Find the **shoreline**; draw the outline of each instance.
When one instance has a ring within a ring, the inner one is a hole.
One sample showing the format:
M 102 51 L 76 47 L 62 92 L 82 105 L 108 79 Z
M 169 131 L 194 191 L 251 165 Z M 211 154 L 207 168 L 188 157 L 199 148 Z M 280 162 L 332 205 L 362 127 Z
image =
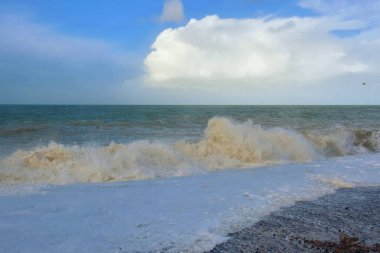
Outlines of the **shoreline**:
M 346 189 L 338 189 L 335 193 L 324 196 L 312 201 L 299 201 L 295 205 L 283 208 L 268 215 L 252 226 L 237 232 L 230 234 L 228 240 L 215 246 L 209 253 L 244 252 L 354 252 L 380 252 L 380 187 L 362 187 Z

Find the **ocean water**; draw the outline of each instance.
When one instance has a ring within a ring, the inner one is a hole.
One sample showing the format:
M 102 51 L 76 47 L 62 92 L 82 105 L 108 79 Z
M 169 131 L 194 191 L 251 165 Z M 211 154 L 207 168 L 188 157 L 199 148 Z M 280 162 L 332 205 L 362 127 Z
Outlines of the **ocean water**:
M 0 106 L 0 235 L 0 252 L 205 252 L 228 238 L 228 234 L 253 224 L 268 213 L 301 200 L 310 200 L 333 192 L 338 188 L 380 185 L 380 106 Z
M 246 168 L 274 164 L 311 161 L 331 157 L 380 152 L 380 106 L 374 106 L 23 106 L 1 105 L 0 113 L 0 183 L 42 183 L 63 184 L 81 182 L 99 182 L 189 175 L 205 171 L 236 168 Z

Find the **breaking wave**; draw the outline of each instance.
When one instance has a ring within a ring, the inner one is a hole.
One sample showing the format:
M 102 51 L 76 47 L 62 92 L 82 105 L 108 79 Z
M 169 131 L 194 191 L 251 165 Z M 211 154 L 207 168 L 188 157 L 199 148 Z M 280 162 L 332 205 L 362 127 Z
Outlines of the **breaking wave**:
M 350 131 L 342 127 L 337 127 L 331 131 L 294 131 L 281 128 L 264 128 L 251 122 L 239 123 L 229 119 L 220 117 L 215 117 L 209 120 L 203 139 L 197 142 L 179 141 L 173 144 L 143 140 L 125 144 L 112 143 L 107 146 L 98 147 L 92 146 L 68 146 L 52 142 L 46 146 L 40 146 L 30 150 L 18 150 L 0 162 L 0 183 L 39 183 L 62 184 L 81 182 L 100 182 L 118 180 L 126 180 L 188 175 L 203 171 L 231 168 L 253 167 L 254 166 L 287 162 L 301 162 L 313 160 L 321 156 L 336 156 L 362 152 L 379 152 L 380 131 L 366 131 L 362 130 Z

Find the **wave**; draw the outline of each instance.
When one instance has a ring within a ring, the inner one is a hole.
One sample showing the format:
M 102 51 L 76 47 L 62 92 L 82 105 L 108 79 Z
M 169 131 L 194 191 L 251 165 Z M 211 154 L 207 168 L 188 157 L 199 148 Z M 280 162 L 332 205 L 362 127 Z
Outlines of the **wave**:
M 304 137 L 310 141 L 315 147 L 318 152 L 323 155 L 328 157 L 333 156 L 340 156 L 361 153 L 376 152 L 380 152 L 380 131 L 376 130 L 351 130 L 341 126 L 337 125 L 333 129 L 317 130 L 308 130 L 302 131 Z
M 107 146 L 98 147 L 94 146 L 68 146 L 52 142 L 46 146 L 40 146 L 30 150 L 18 150 L 0 162 L 0 183 L 39 183 L 62 184 L 81 182 L 100 182 L 118 180 L 127 180 L 190 175 L 198 172 L 230 168 L 239 168 L 288 162 L 299 162 L 310 161 L 321 156 L 333 156 L 349 154 L 357 152 L 379 152 L 380 131 L 366 131 L 362 130 L 350 131 L 342 127 L 337 127 L 332 131 L 326 133 L 319 131 L 295 131 L 282 128 L 264 128 L 251 122 L 239 123 L 227 118 L 219 117 L 210 118 L 203 138 L 198 142 L 179 141 L 173 144 L 143 140 L 125 144 L 112 143 Z

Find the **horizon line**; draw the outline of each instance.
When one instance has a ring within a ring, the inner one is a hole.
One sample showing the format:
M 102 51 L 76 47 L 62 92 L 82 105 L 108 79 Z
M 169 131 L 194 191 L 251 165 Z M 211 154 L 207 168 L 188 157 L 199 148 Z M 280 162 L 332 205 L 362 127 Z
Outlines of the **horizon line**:
M 32 104 L 11 103 L 1 104 L 0 102 L 0 106 L 380 106 L 380 104 L 38 104 L 30 103 Z

